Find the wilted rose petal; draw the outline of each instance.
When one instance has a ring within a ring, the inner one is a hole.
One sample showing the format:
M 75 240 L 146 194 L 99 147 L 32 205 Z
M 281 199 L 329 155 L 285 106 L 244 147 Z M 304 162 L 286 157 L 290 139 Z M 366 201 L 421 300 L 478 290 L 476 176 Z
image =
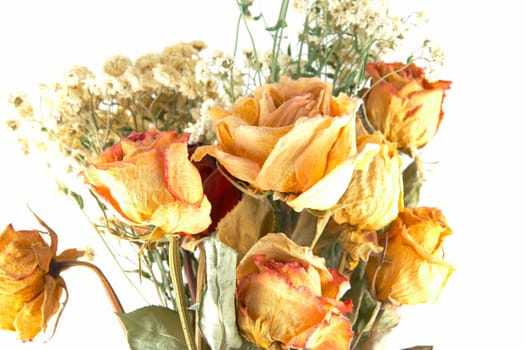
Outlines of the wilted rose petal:
M 313 255 L 310 249 L 298 246 L 283 234 L 270 233 L 259 240 L 245 255 L 238 265 L 237 272 L 238 287 L 236 297 L 238 301 L 238 325 L 243 336 L 259 346 L 267 349 L 273 344 L 279 344 L 284 348 L 294 347 L 320 349 L 329 344 L 335 349 L 347 350 L 353 335 L 350 322 L 345 314 L 350 313 L 353 305 L 338 300 L 349 287 L 349 281 L 335 270 L 326 268 L 324 259 Z M 340 332 L 338 336 L 331 336 L 331 330 Z
M 55 271 L 51 271 L 52 262 L 66 259 L 75 260 L 84 253 L 71 248 L 56 257 L 57 237 L 55 233 L 41 222 L 47 228 L 50 239 L 49 245 L 42 237 L 42 233 L 36 230 L 15 230 L 12 225 L 8 225 L 0 235 L 0 308 L 2 315 L 0 319 L 0 328 L 5 330 L 16 331 L 20 339 L 24 341 L 29 341 L 33 339 L 41 332 L 45 331 L 50 320 L 60 307 L 60 298 L 66 287 L 62 277 Z
M 348 188 L 339 201 L 341 208 L 335 211 L 333 215 L 334 221 L 340 224 L 348 224 L 359 230 L 377 231 L 393 221 L 403 208 L 402 162 L 397 150 L 396 145 L 388 141 L 379 133 L 361 136 L 358 140 L 359 151 L 373 144 L 378 150 L 366 168 L 357 170 L 353 176 Z
M 296 212 L 306 208 L 324 210 L 334 206 L 345 190 L 352 176 L 357 159 L 355 139 L 355 114 L 360 101 L 342 94 L 336 98 L 331 95 L 332 86 L 316 78 L 304 78 L 296 80 L 284 77 L 279 83 L 263 85 L 254 91 L 254 97 L 238 99 L 230 111 L 216 109 L 213 113 L 215 129 L 219 145 L 209 145 L 200 147 L 194 155 L 194 159 L 200 159 L 208 154 L 216 158 L 235 178 L 248 183 L 257 191 L 274 191 L 277 198 L 284 199 Z M 327 191 L 327 185 L 330 181 L 332 190 Z
M 401 63 L 382 63 L 369 63 L 366 68 L 367 73 L 372 77 L 372 87 L 366 98 L 366 104 L 367 116 L 372 125 L 383 133 L 389 141 L 397 143 L 399 149 L 407 151 L 421 147 L 428 143 L 436 133 L 443 118 L 443 112 L 442 107 L 446 90 L 450 89 L 451 81 L 444 81 L 430 82 L 425 78 L 424 70 L 413 63 L 404 68 L 405 64 Z
M 376 293 L 377 298 L 382 301 L 393 300 L 403 304 L 417 304 L 435 302 L 455 268 L 443 260 L 443 239 L 452 233 L 441 211 L 435 208 L 420 207 L 411 209 L 406 208 L 390 226 L 389 230 L 381 236 L 380 241 L 387 237 L 387 244 L 385 248 L 385 257 L 382 261 L 380 256 L 371 255 L 367 265 L 366 274 Z
M 92 160 L 83 173 L 85 180 L 97 194 L 107 201 L 125 220 L 134 225 L 154 225 L 160 228 L 166 233 L 180 232 L 190 234 L 199 233 L 207 229 L 211 222 L 210 216 L 211 206 L 203 191 L 202 181 L 199 172 L 190 161 L 186 142 L 188 135 L 181 136 L 173 132 L 161 132 L 152 127 L 145 133 L 134 133 L 130 137 L 121 139 L 116 145 L 104 151 L 102 155 Z

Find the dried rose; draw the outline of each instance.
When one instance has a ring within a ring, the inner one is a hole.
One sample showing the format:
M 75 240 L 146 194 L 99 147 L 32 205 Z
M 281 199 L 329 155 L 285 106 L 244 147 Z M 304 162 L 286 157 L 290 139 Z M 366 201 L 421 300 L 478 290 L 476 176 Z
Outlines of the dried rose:
M 386 241 L 384 252 L 377 255 L 370 255 L 366 269 L 367 277 L 380 301 L 392 300 L 402 304 L 416 304 L 436 302 L 447 281 L 454 270 L 452 266 L 444 261 L 442 244 L 445 237 L 453 234 L 441 211 L 435 208 L 423 207 L 407 208 L 402 211 L 390 226 L 389 230 L 379 237 L 379 242 Z
M 359 230 L 375 231 L 384 227 L 396 218 L 398 214 L 403 208 L 402 162 L 395 144 L 388 141 L 379 133 L 371 135 L 360 136 L 357 143 L 359 151 L 368 147 L 378 149 L 367 167 L 361 170 L 356 170 L 347 190 L 339 201 L 340 208 L 333 213 L 333 220 L 339 224 L 348 224 Z
M 399 149 L 406 151 L 422 147 L 430 141 L 436 133 L 443 118 L 443 112 L 442 107 L 446 91 L 450 88 L 451 82 L 441 80 L 434 82 L 430 82 L 425 78 L 424 70 L 413 63 L 404 68 L 405 64 L 401 63 L 369 63 L 366 68 L 366 72 L 371 76 L 373 84 L 366 97 L 365 104 L 368 118 L 373 127 L 381 131 L 389 141 L 397 143 Z
M 211 210 L 210 215 L 211 219 L 211 223 L 207 229 L 200 234 L 207 234 L 212 233 L 216 228 L 221 219 L 235 207 L 241 199 L 241 191 L 236 188 L 222 173 L 217 166 L 215 159 L 209 156 L 205 156 L 204 158 L 194 164 L 198 170 L 202 181 L 204 193 L 211 204 Z M 189 145 L 189 155 L 191 157 L 198 145 Z
M 238 99 L 230 111 L 217 108 L 212 110 L 214 126 L 218 141 L 218 145 L 203 146 L 197 149 L 194 158 L 199 159 L 208 154 L 214 157 L 237 179 L 247 182 L 257 190 L 264 191 L 273 191 L 286 200 L 291 207 L 298 211 L 307 208 L 324 210 L 334 205 L 346 189 L 356 165 L 355 124 L 355 114 L 359 100 L 342 94 L 335 99 L 331 94 L 332 86 L 316 78 L 302 78 L 295 81 L 283 76 L 279 83 L 263 85 L 256 89 L 253 97 Z
M 338 300 L 349 287 L 349 281 L 336 271 L 326 267 L 324 259 L 313 255 L 311 250 L 297 245 L 282 233 L 270 233 L 259 240 L 247 253 L 240 262 L 237 269 L 238 286 L 236 295 L 238 303 L 238 324 L 242 335 L 250 341 L 266 349 L 272 346 L 317 349 L 348 349 L 353 336 L 351 324 L 345 314 L 351 312 L 352 307 L 350 302 L 346 303 Z
M 66 287 L 64 280 L 52 267 L 53 263 L 68 260 L 75 260 L 84 253 L 73 249 L 65 251 L 56 257 L 57 243 L 57 235 L 48 228 L 51 241 L 49 245 L 43 238 L 41 232 L 34 230 L 22 230 L 16 231 L 10 223 L 0 235 L 0 307 L 2 315 L 0 319 L 0 328 L 5 330 L 16 331 L 22 341 L 31 341 L 41 332 L 45 331 L 51 318 L 59 310 L 61 296 Z
M 204 193 L 200 173 L 188 158 L 187 134 L 179 135 L 171 131 L 161 132 L 153 128 L 143 133 L 134 133 L 130 136 L 122 139 L 115 145 L 107 149 L 99 156 L 91 161 L 83 173 L 85 180 L 97 194 L 103 198 L 128 222 L 134 225 L 154 225 L 166 233 L 180 232 L 190 234 L 199 233 L 207 229 L 211 222 L 210 216 L 211 205 Z

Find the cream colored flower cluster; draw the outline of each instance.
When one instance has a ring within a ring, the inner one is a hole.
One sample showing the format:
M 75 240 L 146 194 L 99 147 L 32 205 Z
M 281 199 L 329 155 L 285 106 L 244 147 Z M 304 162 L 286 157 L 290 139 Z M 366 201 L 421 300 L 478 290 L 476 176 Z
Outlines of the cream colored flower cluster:
M 381 57 L 385 53 L 395 50 L 409 31 L 422 22 L 423 18 L 422 13 L 404 18 L 391 14 L 388 4 L 383 0 L 316 0 L 312 1 L 304 0 L 296 0 L 293 4 L 296 9 L 303 11 L 309 7 L 310 20 L 317 22 L 321 28 L 325 28 L 330 33 L 341 33 L 346 32 L 354 34 L 353 42 L 362 50 L 374 40 L 375 44 L 371 48 L 370 53 L 377 57 Z M 323 38 L 312 34 L 308 40 L 319 40 Z M 320 12 L 327 15 L 319 16 Z
M 210 141 L 214 138 L 210 118 L 206 115 L 207 105 L 213 103 L 228 107 L 232 100 L 241 93 L 240 75 L 233 67 L 233 59 L 221 52 L 207 53 L 205 43 L 199 41 L 180 42 L 165 48 L 160 53 L 148 53 L 133 61 L 129 58 L 119 54 L 111 57 L 103 64 L 102 74 L 97 75 L 85 66 L 73 66 L 60 81 L 40 86 L 40 107 L 37 112 L 24 94 L 13 95 L 10 101 L 23 120 L 36 122 L 39 130 L 45 130 L 58 146 L 60 151 L 80 164 L 133 131 L 147 130 L 151 125 L 161 129 L 193 132 L 192 141 Z M 12 130 L 18 127 L 20 121 L 11 120 L 9 124 Z M 35 135 L 24 139 L 36 140 L 43 139 Z

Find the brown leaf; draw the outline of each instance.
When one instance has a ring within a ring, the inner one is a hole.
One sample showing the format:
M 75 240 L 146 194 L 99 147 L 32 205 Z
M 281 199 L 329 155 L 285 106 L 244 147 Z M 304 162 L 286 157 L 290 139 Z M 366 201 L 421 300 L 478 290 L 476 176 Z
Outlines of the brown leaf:
M 219 222 L 217 230 L 217 238 L 222 242 L 238 252 L 241 258 L 256 242 L 260 237 L 273 230 L 275 222 L 274 223 L 273 209 L 267 198 L 257 198 L 244 194 L 238 204 Z

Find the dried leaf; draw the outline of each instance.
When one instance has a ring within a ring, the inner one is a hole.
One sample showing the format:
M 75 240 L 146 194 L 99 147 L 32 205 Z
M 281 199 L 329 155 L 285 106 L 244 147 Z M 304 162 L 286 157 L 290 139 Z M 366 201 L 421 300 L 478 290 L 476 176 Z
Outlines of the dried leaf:
M 126 328 L 128 341 L 131 350 L 159 350 L 164 349 L 183 350 L 187 349 L 184 336 L 180 322 L 179 315 L 174 311 L 165 307 L 155 306 L 147 306 L 128 313 L 118 315 Z
M 409 164 L 403 172 L 404 198 L 404 207 L 409 208 L 415 208 L 418 204 L 420 196 L 420 192 L 423 182 L 423 177 L 420 171 L 417 160 L 415 160 L 410 164 Z
M 256 243 L 259 238 L 269 232 L 273 232 L 274 224 L 273 208 L 267 198 L 255 198 L 244 194 L 234 209 L 230 212 L 219 222 L 217 230 L 217 238 L 222 242 L 239 253 L 240 258 Z
M 238 332 L 236 320 L 236 309 L 235 302 L 237 253 L 233 250 L 216 239 L 212 238 L 207 240 L 203 243 L 206 256 L 206 284 L 199 308 L 199 326 L 202 334 L 212 349 L 212 350 L 233 349 L 241 347 L 242 343 L 242 339 Z

